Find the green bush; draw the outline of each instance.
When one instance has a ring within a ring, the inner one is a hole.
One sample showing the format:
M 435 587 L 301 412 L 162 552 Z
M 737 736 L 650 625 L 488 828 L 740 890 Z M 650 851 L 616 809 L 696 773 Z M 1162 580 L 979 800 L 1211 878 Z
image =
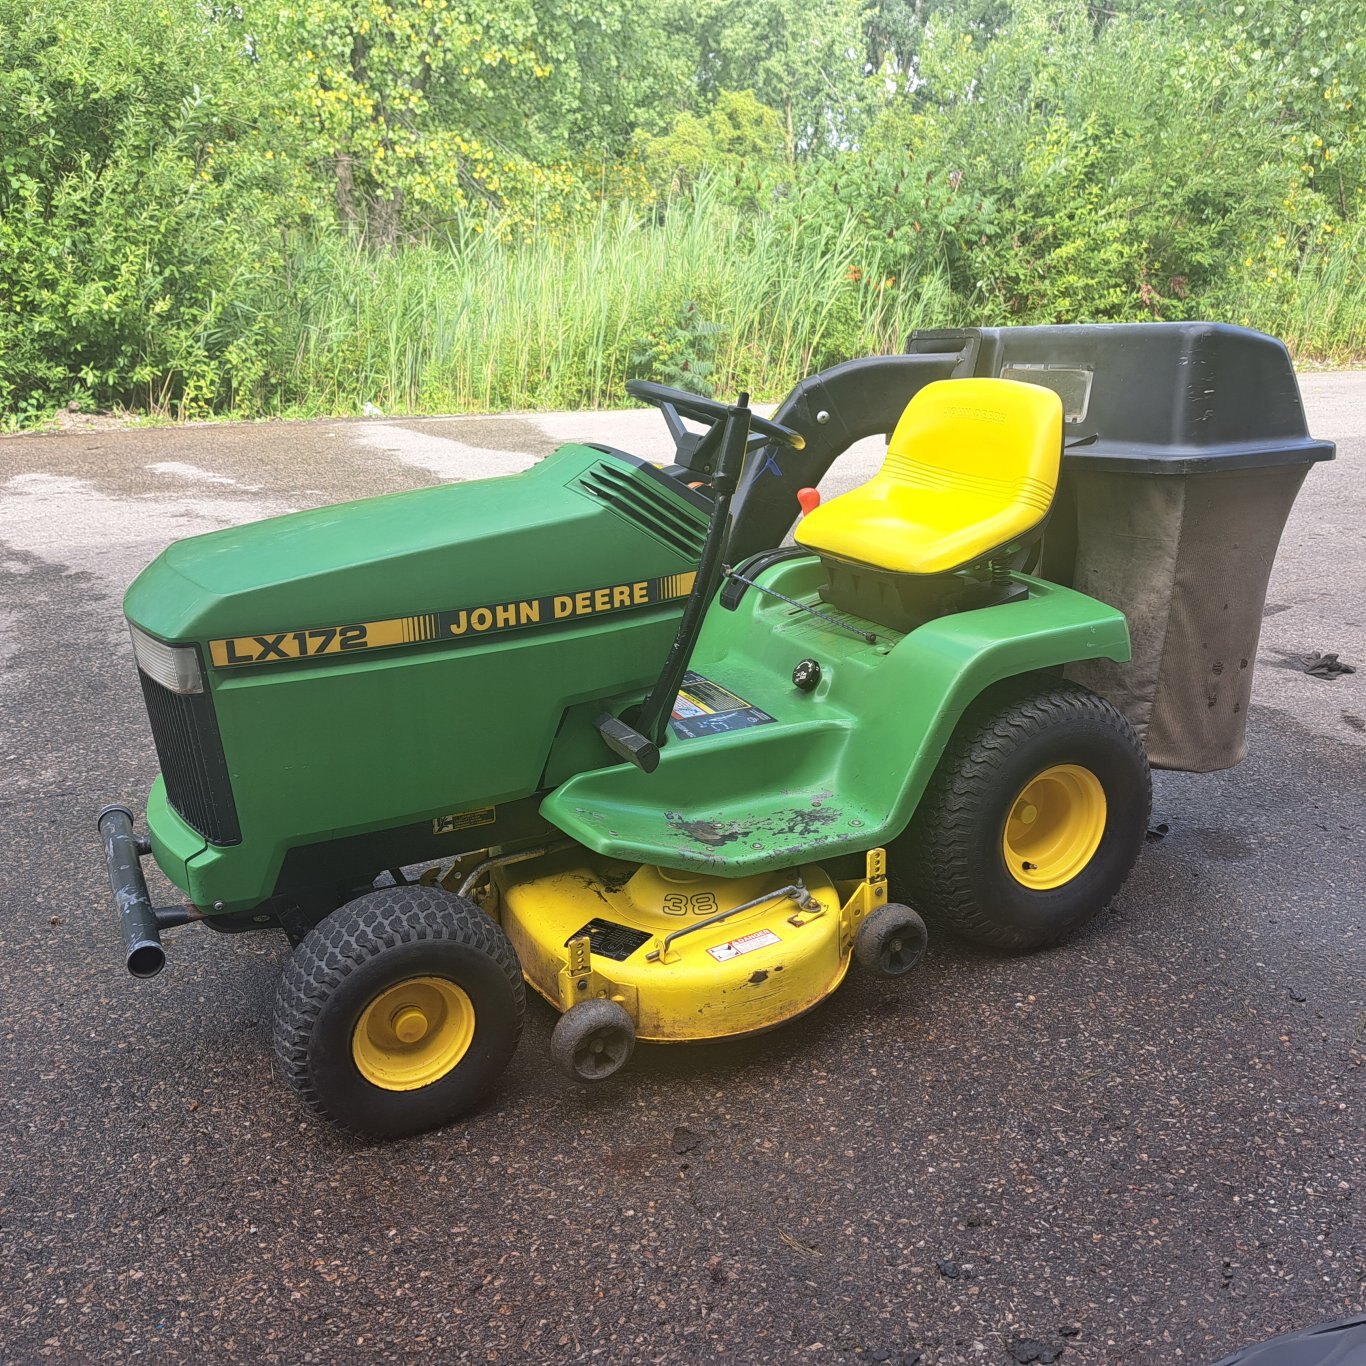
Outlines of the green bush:
M 266 93 L 253 75 L 240 28 L 192 3 L 148 5 L 138 0 L 77 0 L 59 7 L 0 0 L 0 409 L 23 414 L 72 400 L 94 404 L 123 403 L 187 415 L 252 405 L 248 394 L 260 389 L 275 327 L 274 310 L 260 306 L 280 280 L 283 229 L 300 214 L 286 156 L 255 133 Z
M 711 379 L 715 372 L 714 358 L 722 326 L 707 320 L 696 301 L 688 300 L 671 324 L 642 338 L 630 357 L 632 375 L 708 397 L 715 391 Z
M 1286 6 L 1267 0 L 1218 0 L 1170 9 L 1164 1 L 944 0 L 908 7 L 840 0 L 756 0 L 751 4 L 545 0 L 491 9 L 455 0 L 328 1 L 299 8 L 266 0 L 0 0 L 0 425 L 29 422 L 70 401 L 185 415 L 355 411 L 368 401 L 394 411 L 582 406 L 622 401 L 626 373 L 773 398 L 800 376 L 855 355 L 897 349 L 915 326 L 1214 317 L 1278 332 L 1302 355 L 1346 359 L 1366 353 L 1366 133 L 1361 126 L 1366 60 L 1353 0 Z

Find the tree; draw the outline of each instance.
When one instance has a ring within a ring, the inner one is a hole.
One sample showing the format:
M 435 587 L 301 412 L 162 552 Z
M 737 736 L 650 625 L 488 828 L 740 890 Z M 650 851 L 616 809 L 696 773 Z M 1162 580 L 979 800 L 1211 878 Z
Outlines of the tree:
M 865 70 L 862 19 L 865 0 L 690 0 L 672 13 L 680 41 L 690 46 L 698 100 L 703 112 L 725 91 L 750 90 L 761 103 L 778 111 L 782 121 L 785 155 L 790 165 L 804 155 L 826 153 L 856 141 L 862 105 Z
M 705 176 L 713 177 L 722 188 L 733 184 L 739 192 L 726 195 L 729 200 L 752 207 L 756 201 L 748 189 L 755 179 L 781 162 L 785 146 L 783 125 L 777 112 L 759 102 L 751 92 L 721 91 L 713 108 L 703 117 L 686 110 L 677 115 L 665 135 L 640 134 L 637 143 L 650 178 L 664 196 L 688 192 Z
M 49 403 L 89 398 L 205 412 L 249 389 L 259 375 L 271 320 L 260 315 L 228 318 L 241 278 L 278 269 L 284 231 L 307 216 L 306 180 L 296 172 L 298 150 L 270 122 L 271 86 L 251 57 L 245 32 L 236 17 L 186 0 L 68 0 L 59 6 L 0 0 L 0 411 L 34 411 Z
M 281 112 L 307 135 L 318 162 L 332 171 L 339 218 L 382 246 L 396 243 L 405 203 L 458 205 L 473 197 L 496 198 L 517 163 L 503 151 L 503 140 L 516 134 L 535 87 L 550 74 L 550 66 L 538 45 L 535 12 L 528 0 L 479 7 L 443 0 L 302 0 L 296 5 L 272 9 L 257 16 L 266 53 L 293 69 L 295 90 Z

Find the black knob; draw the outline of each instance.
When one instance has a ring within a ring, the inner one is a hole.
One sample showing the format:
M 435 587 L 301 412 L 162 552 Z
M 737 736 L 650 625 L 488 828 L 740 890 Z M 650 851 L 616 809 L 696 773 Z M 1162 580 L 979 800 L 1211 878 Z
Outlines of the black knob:
M 806 658 L 799 662 L 795 667 L 792 674 L 793 683 L 800 691 L 809 692 L 815 689 L 822 677 L 822 667 L 816 659 Z

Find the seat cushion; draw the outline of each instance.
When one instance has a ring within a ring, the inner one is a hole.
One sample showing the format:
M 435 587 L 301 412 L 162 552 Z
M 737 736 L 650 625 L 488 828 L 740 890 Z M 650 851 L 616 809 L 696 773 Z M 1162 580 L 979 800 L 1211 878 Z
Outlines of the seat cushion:
M 818 507 L 799 524 L 794 539 L 824 555 L 895 572 L 924 575 L 945 573 L 980 561 L 1024 541 L 1047 517 L 1056 489 L 1062 440 L 1062 407 L 1057 394 L 1040 386 L 999 379 L 965 379 L 933 382 L 913 396 L 892 437 L 883 467 L 867 484 Z

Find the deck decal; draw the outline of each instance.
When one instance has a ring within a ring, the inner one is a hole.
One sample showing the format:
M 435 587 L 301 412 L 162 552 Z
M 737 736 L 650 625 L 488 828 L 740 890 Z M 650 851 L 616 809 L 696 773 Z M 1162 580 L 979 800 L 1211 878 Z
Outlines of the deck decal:
M 292 661 L 349 652 L 400 646 L 467 643 L 493 634 L 552 626 L 590 617 L 641 609 L 685 598 L 691 592 L 697 573 L 689 572 L 531 598 L 476 605 L 439 612 L 330 626 L 214 639 L 209 642 L 211 662 L 218 668 Z
M 566 944 L 586 934 L 590 937 L 590 950 L 592 954 L 617 961 L 625 961 L 638 949 L 650 939 L 651 935 L 636 928 L 598 918 L 594 918 L 570 937 Z
M 708 948 L 707 953 L 719 962 L 724 962 L 743 955 L 781 942 L 780 937 L 770 929 L 763 928 L 723 944 Z

